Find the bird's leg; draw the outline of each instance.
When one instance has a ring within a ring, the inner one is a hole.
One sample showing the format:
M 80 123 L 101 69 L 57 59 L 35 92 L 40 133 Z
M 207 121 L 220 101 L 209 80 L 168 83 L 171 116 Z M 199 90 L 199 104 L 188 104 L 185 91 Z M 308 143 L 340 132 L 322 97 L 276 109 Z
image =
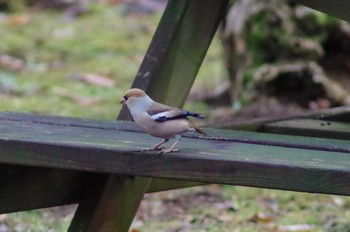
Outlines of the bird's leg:
M 142 152 L 149 151 L 158 150 L 162 150 L 162 148 L 160 146 L 165 143 L 169 141 L 169 138 L 164 138 L 164 140 L 159 143 L 155 145 L 151 148 L 146 148 L 142 150 Z
M 165 139 L 161 142 L 157 144 L 153 147 L 153 150 L 162 150 L 162 148 L 160 146 L 165 143 L 169 141 L 169 138 L 163 138 Z
M 180 149 L 176 149 L 174 148 L 179 141 L 181 137 L 182 136 L 178 135 L 176 136 L 176 140 L 171 147 L 167 149 L 163 149 L 163 150 L 159 152 L 159 154 L 163 154 L 177 151 Z

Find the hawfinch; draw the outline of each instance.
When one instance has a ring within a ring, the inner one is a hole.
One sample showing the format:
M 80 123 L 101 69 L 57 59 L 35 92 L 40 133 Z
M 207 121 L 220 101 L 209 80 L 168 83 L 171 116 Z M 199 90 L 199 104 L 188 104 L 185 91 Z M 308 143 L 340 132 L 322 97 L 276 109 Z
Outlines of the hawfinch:
M 160 150 L 159 154 L 175 151 L 179 150 L 174 148 L 178 142 L 182 134 L 188 131 L 195 131 L 204 135 L 207 135 L 191 121 L 187 118 L 190 116 L 202 119 L 205 117 L 200 114 L 168 106 L 154 101 L 143 91 L 140 89 L 134 88 L 127 91 L 121 100 L 121 103 L 126 104 L 134 120 L 144 131 L 144 132 L 156 137 L 163 138 L 164 140 L 156 145 L 152 148 L 143 150 Z M 160 148 L 161 145 L 169 141 L 170 138 L 176 138 L 176 140 L 172 146 L 168 149 Z

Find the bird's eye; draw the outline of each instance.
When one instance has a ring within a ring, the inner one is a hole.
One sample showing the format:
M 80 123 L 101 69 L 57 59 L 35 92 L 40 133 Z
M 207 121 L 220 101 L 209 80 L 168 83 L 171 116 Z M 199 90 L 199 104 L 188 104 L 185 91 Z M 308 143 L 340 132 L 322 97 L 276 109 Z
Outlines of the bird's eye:
M 128 100 L 128 96 L 125 95 L 123 98 L 126 102 Z

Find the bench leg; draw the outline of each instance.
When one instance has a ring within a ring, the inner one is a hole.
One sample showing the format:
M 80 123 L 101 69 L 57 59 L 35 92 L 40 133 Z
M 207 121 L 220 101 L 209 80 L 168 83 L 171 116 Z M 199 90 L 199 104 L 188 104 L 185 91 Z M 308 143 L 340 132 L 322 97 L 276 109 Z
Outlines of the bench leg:
M 151 178 L 131 177 L 113 175 L 108 177 L 107 181 L 103 189 L 102 189 L 95 194 L 86 198 L 80 203 L 69 228 L 67 232 L 127 232 L 132 222 L 137 210 L 150 183 Z

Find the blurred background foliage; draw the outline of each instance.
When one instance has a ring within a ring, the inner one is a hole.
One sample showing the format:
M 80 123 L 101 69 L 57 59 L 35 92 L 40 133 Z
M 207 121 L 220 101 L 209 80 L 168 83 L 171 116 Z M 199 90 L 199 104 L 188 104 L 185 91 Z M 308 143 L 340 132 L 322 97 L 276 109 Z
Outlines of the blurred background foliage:
M 146 51 L 166 3 L 162 0 L 0 0 L 0 110 L 19 111 L 111 120 L 115 119 L 120 109 L 119 99 L 130 86 Z M 212 126 L 225 126 L 260 117 L 279 117 L 314 110 L 349 104 L 350 72 L 350 29 L 349 24 L 323 14 L 292 3 L 279 0 L 236 0 L 231 6 L 208 52 L 185 106 L 208 115 L 205 124 Z M 345 197 L 286 192 L 271 190 L 214 185 L 210 186 L 148 195 L 142 204 L 133 225 L 133 231 L 348 231 L 350 227 L 348 221 L 350 200 Z M 0 232 L 15 231 L 65 231 L 74 212 L 74 206 L 69 206 L 21 213 L 0 215 Z

